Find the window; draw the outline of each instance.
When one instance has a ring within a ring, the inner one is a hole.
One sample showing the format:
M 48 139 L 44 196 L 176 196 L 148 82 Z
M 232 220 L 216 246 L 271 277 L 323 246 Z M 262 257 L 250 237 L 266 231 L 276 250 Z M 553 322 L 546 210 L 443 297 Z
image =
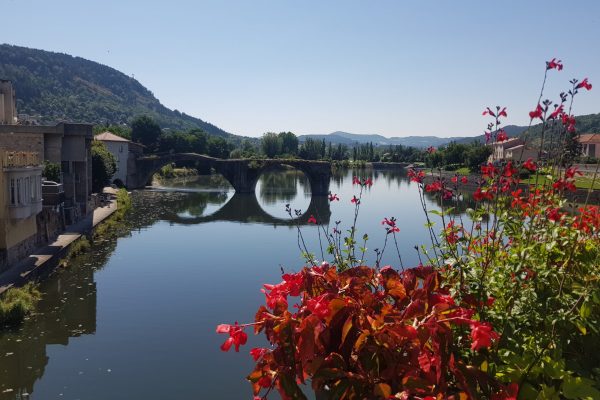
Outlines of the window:
M 16 189 L 15 180 L 16 179 L 12 178 L 10 180 L 10 203 L 11 205 L 15 205 L 16 203 Z
M 22 204 L 21 189 L 21 183 L 22 179 L 18 177 L 17 182 L 16 201 L 15 205 L 16 204 Z
M 24 178 L 24 185 L 23 189 L 24 193 L 23 204 L 29 204 L 30 202 L 30 179 L 31 178 L 28 177 Z

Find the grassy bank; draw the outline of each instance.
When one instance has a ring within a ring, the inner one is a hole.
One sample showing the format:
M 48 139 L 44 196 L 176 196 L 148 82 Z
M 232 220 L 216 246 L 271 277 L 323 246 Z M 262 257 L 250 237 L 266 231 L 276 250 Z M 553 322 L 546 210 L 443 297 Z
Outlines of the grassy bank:
M 170 164 L 169 164 L 162 167 L 153 177 L 153 179 L 158 180 L 183 178 L 190 177 L 198 175 L 198 171 L 196 169 L 183 167 L 181 168 L 177 168 Z
M 4 292 L 0 298 L 0 326 L 12 326 L 17 325 L 22 322 L 27 315 L 33 311 L 38 300 L 40 299 L 41 295 L 37 288 L 37 284 L 29 283 L 20 288 L 11 288 Z
M 116 236 L 125 228 L 123 222 L 125 216 L 132 207 L 131 197 L 125 189 L 120 189 L 117 193 L 116 197 L 117 203 L 117 210 L 107 219 L 100 224 L 95 228 L 92 236 L 94 240 L 96 240 L 104 238 Z

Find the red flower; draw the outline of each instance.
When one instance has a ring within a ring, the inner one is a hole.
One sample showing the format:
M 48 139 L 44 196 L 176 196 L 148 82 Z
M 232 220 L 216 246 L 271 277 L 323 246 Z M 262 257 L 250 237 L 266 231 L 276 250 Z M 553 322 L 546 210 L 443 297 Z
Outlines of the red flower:
M 471 350 L 478 350 L 484 348 L 490 348 L 492 340 L 496 340 L 499 339 L 499 335 L 495 332 L 489 323 L 477 321 L 471 321 L 470 325 L 471 331 L 471 337 L 472 341 Z
M 412 183 L 413 182 L 422 183 L 425 176 L 425 172 L 421 170 L 419 171 L 418 172 L 413 169 L 409 169 L 408 174 L 409 177 Z
M 454 176 L 451 178 L 451 182 L 455 184 L 458 182 L 458 176 L 454 175 L 456 176 Z
M 473 193 L 473 197 L 475 201 L 481 201 L 486 199 L 489 200 L 493 200 L 494 196 L 492 191 L 486 190 L 482 190 L 481 188 L 477 188 L 475 192 Z
M 523 168 L 524 168 L 532 172 L 536 171 L 537 167 L 535 163 L 533 162 L 531 158 L 530 158 L 524 163 L 523 164 Z
M 400 229 L 398 227 L 394 226 L 392 227 L 390 227 L 385 230 L 387 230 L 387 234 L 400 232 Z
M 510 177 L 517 173 L 517 170 L 513 167 L 512 162 L 513 161 L 509 161 L 505 166 L 503 170 L 503 176 L 506 177 Z
M 549 117 L 549 119 L 554 119 L 558 118 L 559 115 L 563 114 L 564 110 L 564 107 L 561 103 L 561 105 L 555 108 L 555 112 L 554 110 Z
M 482 165 L 481 168 L 481 173 L 484 178 L 493 178 L 497 173 L 498 172 L 496 168 L 490 163 L 486 164 L 488 165 Z
M 353 182 L 352 180 L 353 185 L 358 185 L 356 184 L 360 185 L 361 183 L 360 178 L 359 180 L 358 176 L 353 176 Z
M 529 113 L 530 118 L 533 119 L 537 118 L 542 119 L 543 119 L 543 111 L 544 111 L 540 104 L 538 104 L 535 110 L 530 112 Z
M 486 107 L 486 108 L 482 114 L 482 115 L 486 116 L 484 115 L 489 115 L 493 117 L 496 117 L 496 114 L 488 107 Z
M 588 82 L 588 78 L 586 78 L 576 86 L 576 89 L 583 88 L 584 88 L 589 91 L 590 90 L 592 89 L 592 85 Z
M 221 351 L 227 352 L 234 344 L 236 352 L 239 352 L 239 346 L 246 344 L 247 340 L 247 334 L 243 331 L 243 327 L 239 326 L 237 322 L 235 322 L 235 325 L 222 324 L 217 326 L 216 333 L 229 333 L 230 337 L 221 345 Z
M 429 146 L 427 149 L 427 153 L 431 154 L 435 152 L 436 150 L 433 146 Z
M 554 69 L 558 69 L 556 70 L 560 71 L 563 69 L 563 65 L 561 60 L 556 60 L 556 58 L 553 58 L 551 61 L 547 61 L 547 70 Z
M 339 197 L 335 194 L 329 193 L 329 200 L 330 202 L 335 201 L 339 201 Z
M 462 176 L 464 177 L 461 177 L 461 183 L 466 184 L 468 183 L 468 178 L 466 176 Z
M 387 225 L 391 227 L 395 227 L 396 225 L 396 219 L 393 217 L 389 218 L 391 219 L 385 218 L 383 219 L 381 223 L 383 225 Z
M 498 116 L 500 117 L 501 116 L 507 117 L 506 107 L 505 107 L 499 112 Z
M 508 140 L 508 136 L 504 130 L 502 128 L 497 134 L 497 142 L 500 142 Z
M 433 192 L 442 191 L 443 187 L 442 182 L 439 180 L 437 180 L 432 183 L 425 186 L 425 190 L 428 192 Z
M 373 182 L 371 178 L 369 178 L 363 181 L 363 185 L 371 187 L 373 184 Z
M 316 218 L 312 215 L 310 215 L 310 217 L 307 222 L 309 223 L 316 224 L 317 224 L 317 222 Z
M 355 196 L 353 196 L 352 200 L 351 198 L 351 203 L 360 204 L 360 200 Z
M 577 167 L 569 167 L 565 172 L 565 178 L 569 179 L 573 179 L 576 175 L 582 176 L 583 174 L 579 171 Z

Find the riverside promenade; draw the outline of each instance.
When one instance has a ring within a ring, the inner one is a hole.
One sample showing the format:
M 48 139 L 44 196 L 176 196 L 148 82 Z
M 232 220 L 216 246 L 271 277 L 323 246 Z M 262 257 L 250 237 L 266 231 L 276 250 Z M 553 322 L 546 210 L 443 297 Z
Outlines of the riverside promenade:
M 50 273 L 57 265 L 59 260 L 67 254 L 70 247 L 76 240 L 92 232 L 95 227 L 114 213 L 117 209 L 117 202 L 114 198 L 106 206 L 97 208 L 91 213 L 81 220 L 74 224 L 67 226 L 64 232 L 57 237 L 55 241 L 37 249 L 35 253 L 31 255 L 0 275 L 0 295 L 13 286 L 21 286 L 27 282 Z

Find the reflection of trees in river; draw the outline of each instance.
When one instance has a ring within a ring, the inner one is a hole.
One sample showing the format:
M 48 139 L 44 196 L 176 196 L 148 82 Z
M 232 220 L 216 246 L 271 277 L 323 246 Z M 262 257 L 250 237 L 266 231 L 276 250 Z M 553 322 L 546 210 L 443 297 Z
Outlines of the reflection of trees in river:
M 94 280 L 94 272 L 103 266 L 116 247 L 116 240 L 105 240 L 101 243 L 93 245 L 90 251 L 71 261 L 68 268 L 59 270 L 39 286 L 43 295 L 36 309 L 36 313 L 24 321 L 20 327 L 0 333 L 0 400 L 29 398 L 24 394 L 32 394 L 34 384 L 43 374 L 49 359 L 46 352 L 46 346 L 56 344 L 67 345 L 70 338 L 96 333 L 96 284 Z
M 310 193 L 310 186 L 307 177 L 300 171 L 294 169 L 292 170 L 265 171 L 259 178 L 260 188 L 259 194 L 262 201 L 267 204 L 274 204 L 278 202 L 288 202 L 293 200 L 298 194 L 298 187 L 301 187 L 303 193 Z

